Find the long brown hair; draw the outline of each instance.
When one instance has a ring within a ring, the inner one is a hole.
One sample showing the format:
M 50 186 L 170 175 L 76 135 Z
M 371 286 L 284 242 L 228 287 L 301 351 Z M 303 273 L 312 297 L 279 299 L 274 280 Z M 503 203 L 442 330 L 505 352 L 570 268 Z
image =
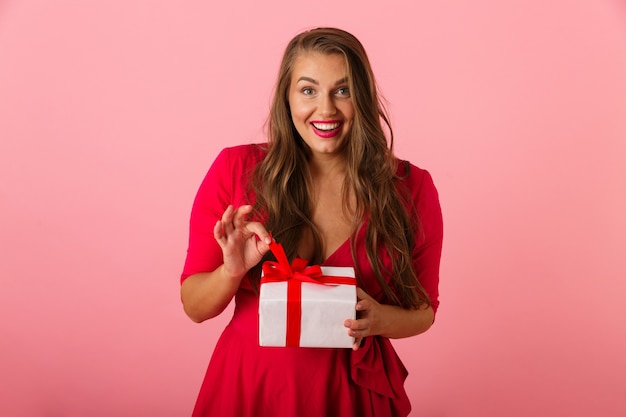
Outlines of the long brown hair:
M 322 241 L 316 227 L 311 220 L 310 178 L 307 163 L 310 152 L 292 122 L 288 98 L 293 67 L 297 57 L 303 53 L 339 54 L 345 58 L 349 86 L 355 112 L 352 126 L 347 138 L 344 151 L 347 164 L 347 173 L 343 187 L 344 202 L 351 195 L 355 195 L 356 205 L 351 237 L 352 256 L 356 263 L 356 236 L 366 223 L 365 243 L 367 256 L 378 281 L 391 303 L 412 309 L 431 302 L 418 280 L 412 264 L 412 252 L 415 246 L 415 236 L 420 228 L 416 210 L 411 204 L 407 191 L 400 188 L 397 175 L 398 162 L 393 153 L 393 134 L 385 108 L 379 96 L 369 60 L 360 41 L 348 32 L 333 28 L 317 28 L 300 34 L 290 41 L 283 56 L 268 121 L 268 144 L 266 158 L 256 167 L 252 180 L 252 186 L 256 194 L 255 213 L 265 221 L 266 227 L 284 247 L 290 260 L 294 258 L 299 243 L 304 236 L 313 238 L 314 257 L 308 261 L 316 263 L 323 261 Z M 377 254 L 382 247 L 388 252 L 392 261 L 391 271 L 384 270 Z M 383 273 L 392 275 L 391 286 L 384 281 Z M 388 129 L 389 144 L 382 124 Z

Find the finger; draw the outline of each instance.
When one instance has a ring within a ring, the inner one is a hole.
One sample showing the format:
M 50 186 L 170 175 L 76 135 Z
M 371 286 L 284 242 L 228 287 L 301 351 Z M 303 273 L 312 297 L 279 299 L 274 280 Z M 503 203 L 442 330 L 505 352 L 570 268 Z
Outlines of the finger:
M 372 299 L 372 297 L 361 288 L 359 287 L 357 287 L 357 298 L 360 299 Z
M 372 300 L 370 296 L 362 290 L 359 288 L 357 288 L 357 303 L 355 307 L 356 311 L 362 311 L 370 309 L 372 304 L 371 301 Z
M 363 338 L 355 338 L 355 340 L 352 346 L 353 351 L 354 351 L 358 350 L 361 346 L 361 344 L 363 340 Z
M 222 229 L 226 235 L 227 234 L 233 230 L 233 226 L 232 222 L 233 222 L 234 207 L 230 204 L 226 209 L 222 215 L 221 220 Z
M 365 328 L 359 330 L 351 329 L 350 328 L 348 332 L 349 336 L 357 338 L 362 338 L 370 335 L 370 330 L 369 328 Z
M 246 217 L 252 210 L 252 206 L 248 205 L 243 205 L 245 206 L 241 206 L 234 210 L 233 217 L 233 221 L 234 227 L 238 229 L 240 228 L 244 228 L 246 223 Z
M 344 322 L 344 326 L 353 331 L 360 331 L 368 328 L 369 326 L 369 320 L 363 319 L 356 320 L 350 319 L 346 319 Z
M 357 300 L 356 308 L 357 312 L 364 311 L 372 309 L 376 302 L 373 298 L 362 289 L 357 286 Z
M 257 235 L 262 242 L 266 245 L 269 251 L 269 245 L 272 241 L 270 234 L 263 225 L 259 222 L 248 222 L 246 225 L 246 229 L 251 232 Z
M 357 311 L 366 311 L 371 309 L 372 305 L 371 301 L 366 299 L 362 299 L 357 302 L 356 307 L 355 307 Z
M 215 224 L 214 229 L 213 231 L 215 240 L 219 243 L 221 243 L 221 241 L 224 237 L 221 220 L 217 220 Z

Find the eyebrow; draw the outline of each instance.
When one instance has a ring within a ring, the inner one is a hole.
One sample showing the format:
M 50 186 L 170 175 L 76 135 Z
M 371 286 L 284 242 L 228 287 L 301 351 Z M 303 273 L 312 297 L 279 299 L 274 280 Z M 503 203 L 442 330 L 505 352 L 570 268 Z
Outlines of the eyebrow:
M 312 78 L 304 76 L 301 76 L 296 82 L 305 81 L 312 83 L 316 85 L 319 85 L 319 82 L 316 80 Z M 335 86 L 342 84 L 346 82 L 347 82 L 347 77 L 345 77 L 335 82 Z

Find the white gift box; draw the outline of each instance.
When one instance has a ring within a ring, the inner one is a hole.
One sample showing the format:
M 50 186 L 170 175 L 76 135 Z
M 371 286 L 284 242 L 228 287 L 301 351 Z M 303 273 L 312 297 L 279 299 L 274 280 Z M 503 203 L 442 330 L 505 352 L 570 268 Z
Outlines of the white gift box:
M 346 319 L 356 319 L 356 285 L 336 284 L 326 284 L 307 282 L 301 282 L 301 307 L 299 347 L 310 347 L 351 348 L 354 342 L 354 338 L 348 335 L 348 330 L 343 324 Z M 260 287 L 259 316 L 259 342 L 261 346 L 286 346 L 287 330 L 287 305 L 288 281 L 281 282 L 263 282 Z M 356 283 L 354 269 L 350 267 L 336 267 L 320 266 L 324 276 L 349 277 Z

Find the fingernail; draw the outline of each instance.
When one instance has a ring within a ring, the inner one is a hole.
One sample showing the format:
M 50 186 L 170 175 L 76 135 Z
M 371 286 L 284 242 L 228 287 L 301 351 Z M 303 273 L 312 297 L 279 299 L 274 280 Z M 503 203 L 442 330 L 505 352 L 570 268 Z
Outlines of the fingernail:
M 272 243 L 272 239 L 269 237 L 265 237 L 264 242 L 269 245 Z

